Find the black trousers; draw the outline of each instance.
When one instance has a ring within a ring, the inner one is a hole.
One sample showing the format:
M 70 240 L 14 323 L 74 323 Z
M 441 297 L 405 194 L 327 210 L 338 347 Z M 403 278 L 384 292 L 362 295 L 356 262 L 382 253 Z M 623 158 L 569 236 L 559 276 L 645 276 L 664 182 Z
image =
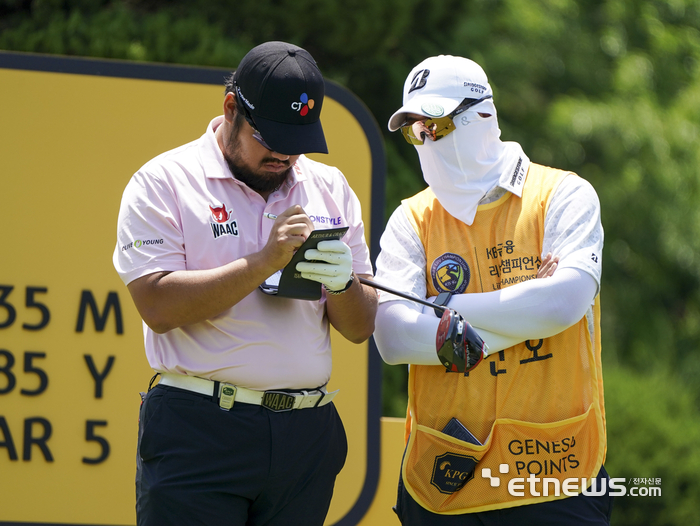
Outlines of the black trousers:
M 142 526 L 166 525 L 267 526 L 322 525 L 327 514 L 336 477 L 345 463 L 347 452 L 347 440 L 341 420 L 332 403 L 316 408 L 277 413 L 255 405 L 236 403 L 230 411 L 221 410 L 211 397 L 168 386 L 157 386 L 146 395 L 140 414 L 136 484 L 137 525 Z
M 597 496 L 579 495 L 563 499 L 491 511 L 458 515 L 444 515 L 432 513 L 418 504 L 405 489 L 400 476 L 397 503 L 394 509 L 403 526 L 609 526 L 613 497 L 608 494 Z M 601 488 L 601 480 L 610 478 L 602 466 L 597 478 L 598 482 L 597 488 Z

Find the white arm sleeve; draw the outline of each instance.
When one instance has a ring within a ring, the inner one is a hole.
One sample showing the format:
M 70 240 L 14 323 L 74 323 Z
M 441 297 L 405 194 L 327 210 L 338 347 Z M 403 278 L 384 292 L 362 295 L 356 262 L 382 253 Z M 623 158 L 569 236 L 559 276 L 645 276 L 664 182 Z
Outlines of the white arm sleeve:
M 436 334 L 440 319 L 431 311 L 426 314 L 421 313 L 421 306 L 408 301 L 388 301 L 379 305 L 376 318 L 374 338 L 382 359 L 387 363 L 392 365 L 408 363 L 422 365 L 442 365 L 436 353 Z
M 389 364 L 441 365 L 437 352 L 435 340 L 439 319 L 430 308 L 424 312 L 421 305 L 397 298 L 389 293 L 379 291 L 379 305 L 376 319 L 374 336 L 375 342 L 384 361 Z M 426 260 L 422 245 L 400 206 L 391 216 L 381 240 L 382 249 L 377 262 L 377 281 L 397 290 L 411 294 L 421 299 L 425 298 L 427 292 L 425 272 Z M 494 333 L 475 326 L 477 331 L 487 344 L 491 353 L 513 346 L 523 340 Z
M 597 283 L 591 275 L 578 269 L 570 268 L 558 268 L 552 277 L 528 281 L 496 291 L 485 293 L 456 295 L 451 298 L 448 306 L 457 311 L 478 330 L 483 329 L 520 342 L 531 339 L 538 339 L 552 336 L 561 332 L 577 322 L 586 314 L 596 293 Z M 493 353 L 496 349 L 489 344 L 489 352 Z
M 405 364 L 428 365 L 442 365 L 437 356 L 436 341 L 437 328 L 440 320 L 431 309 L 421 313 L 421 306 L 408 301 L 388 301 L 379 305 L 376 320 L 374 338 L 378 349 L 383 360 L 390 365 Z M 510 347 L 524 340 L 504 336 L 487 331 L 478 327 L 474 327 L 488 346 L 489 355 Z
M 493 292 L 460 295 L 452 298 L 449 305 L 456 310 L 475 327 L 521 341 L 549 337 L 564 330 L 580 320 L 588 311 L 599 289 L 602 267 L 603 231 L 600 218 L 600 207 L 597 194 L 589 182 L 575 175 L 571 174 L 563 179 L 551 199 L 545 219 L 542 258 L 549 252 L 560 258 L 557 269 L 552 277 L 524 282 Z
M 439 320 L 432 311 L 424 315 L 420 305 L 397 297 L 379 290 L 379 305 L 375 323 L 374 340 L 383 359 L 388 364 L 399 364 L 440 365 L 435 348 L 435 338 Z M 427 293 L 425 272 L 426 260 L 422 244 L 406 217 L 402 208 L 398 207 L 390 218 L 380 242 L 382 249 L 377 260 L 377 271 L 375 281 L 400 291 L 424 299 Z
M 553 277 L 524 282 L 493 292 L 455 295 L 448 304 L 470 322 L 487 344 L 491 354 L 526 340 L 549 337 L 568 328 L 588 313 L 599 288 L 602 262 L 603 235 L 598 198 L 591 185 L 577 176 L 567 176 L 559 186 L 550 203 L 546 218 L 542 257 L 550 252 L 561 259 Z M 439 320 L 431 309 L 406 301 L 395 301 L 397 297 L 380 292 L 380 305 L 376 321 L 375 340 L 383 358 L 388 363 L 440 364 L 436 360 L 435 336 Z M 400 207 L 391 216 L 381 242 L 382 250 L 377 261 L 377 281 L 424 299 L 426 292 L 426 257 L 422 244 Z

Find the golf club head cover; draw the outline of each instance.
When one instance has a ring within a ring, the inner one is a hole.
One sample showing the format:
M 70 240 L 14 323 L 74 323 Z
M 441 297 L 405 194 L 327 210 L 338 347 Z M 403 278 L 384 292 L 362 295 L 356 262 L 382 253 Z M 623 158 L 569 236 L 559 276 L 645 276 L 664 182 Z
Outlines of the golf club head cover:
M 444 310 L 437 330 L 436 341 L 437 355 L 448 372 L 457 372 L 466 374 L 477 366 L 486 355 L 486 346 L 484 341 L 468 322 L 457 312 L 449 308 Z

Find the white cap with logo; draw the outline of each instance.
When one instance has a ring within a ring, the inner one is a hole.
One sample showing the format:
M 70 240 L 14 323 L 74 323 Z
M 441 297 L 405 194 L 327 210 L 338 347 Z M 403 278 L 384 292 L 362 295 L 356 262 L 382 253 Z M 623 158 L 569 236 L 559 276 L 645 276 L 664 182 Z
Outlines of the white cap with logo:
M 460 105 L 465 98 L 479 99 L 493 94 L 484 70 L 475 62 L 466 58 L 447 55 L 440 55 L 426 59 L 412 69 L 405 82 L 403 92 L 403 106 L 391 116 L 388 125 L 389 131 L 397 131 L 406 121 L 406 113 L 423 115 L 430 118 L 436 118 L 448 115 Z

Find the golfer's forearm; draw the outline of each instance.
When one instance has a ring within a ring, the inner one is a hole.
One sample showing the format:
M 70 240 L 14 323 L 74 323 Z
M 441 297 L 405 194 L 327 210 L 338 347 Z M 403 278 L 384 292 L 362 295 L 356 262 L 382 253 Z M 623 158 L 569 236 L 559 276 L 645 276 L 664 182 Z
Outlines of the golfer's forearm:
M 128 284 L 129 291 L 140 314 L 147 325 L 157 333 L 163 333 L 175 328 L 200 322 L 218 315 L 236 304 L 249 294 L 274 271 L 262 264 L 254 254 L 240 259 L 218 268 L 205 270 L 158 272 L 139 278 Z

